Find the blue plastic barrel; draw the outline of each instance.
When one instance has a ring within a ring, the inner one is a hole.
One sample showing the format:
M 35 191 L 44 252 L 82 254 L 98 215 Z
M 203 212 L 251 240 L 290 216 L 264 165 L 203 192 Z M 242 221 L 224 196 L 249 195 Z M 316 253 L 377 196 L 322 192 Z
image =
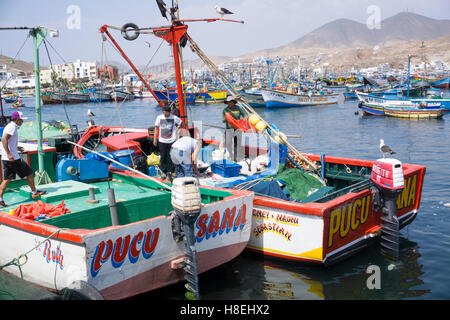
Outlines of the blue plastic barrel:
M 114 153 L 117 159 L 116 160 L 121 163 L 127 166 L 131 166 L 132 162 L 132 157 L 134 157 L 134 150 L 130 150 L 126 149 L 127 150 L 123 150 L 115 151 Z M 112 166 L 122 169 L 126 169 L 125 167 L 118 165 L 119 164 L 112 163 Z

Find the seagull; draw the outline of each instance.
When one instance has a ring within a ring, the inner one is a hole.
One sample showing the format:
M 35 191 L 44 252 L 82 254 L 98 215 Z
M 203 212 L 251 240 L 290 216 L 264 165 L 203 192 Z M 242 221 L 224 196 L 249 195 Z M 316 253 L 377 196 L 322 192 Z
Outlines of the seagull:
M 92 109 L 88 109 L 87 114 L 89 117 L 93 117 L 96 115 L 90 110 Z
M 385 144 L 383 139 L 380 139 L 380 150 L 383 154 L 383 158 L 385 158 L 386 154 L 388 154 L 393 155 L 391 154 L 396 154 L 389 146 L 385 145 Z
M 215 7 L 214 7 L 217 13 L 220 14 L 222 19 L 223 19 L 225 13 L 226 14 L 232 14 L 234 13 L 225 8 L 220 7 L 216 5 Z

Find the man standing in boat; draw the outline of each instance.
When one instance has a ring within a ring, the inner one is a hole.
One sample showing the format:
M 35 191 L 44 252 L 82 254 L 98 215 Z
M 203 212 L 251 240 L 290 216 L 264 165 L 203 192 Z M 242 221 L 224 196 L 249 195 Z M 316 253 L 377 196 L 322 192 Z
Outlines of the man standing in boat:
M 23 147 L 18 147 L 18 130 L 26 118 L 24 117 L 22 112 L 17 111 L 12 113 L 11 118 L 11 122 L 6 125 L 4 129 L 0 147 L 3 170 L 3 180 L 0 186 L 0 206 L 7 207 L 7 204 L 4 202 L 3 197 L 5 191 L 10 181 L 14 179 L 17 173 L 22 180 L 25 176 L 32 191 L 32 198 L 36 198 L 46 193 L 46 191 L 41 191 L 36 189 L 32 170 L 20 157 L 18 151 L 23 151 Z
M 246 116 L 242 109 L 236 105 L 237 101 L 231 96 L 228 96 L 225 102 L 228 106 L 223 110 L 223 118 L 222 122 L 226 123 L 226 128 L 229 129 L 233 129 L 233 128 L 228 122 L 226 118 L 225 114 L 228 113 L 235 119 L 238 120 Z
M 226 126 L 226 137 L 225 135 L 226 144 L 230 142 L 230 137 L 232 141 L 233 148 L 232 149 L 228 147 L 231 152 L 232 157 L 233 161 L 239 161 L 238 156 L 238 146 L 240 141 L 240 137 L 241 131 L 236 129 L 228 122 L 226 117 L 226 113 L 230 114 L 234 119 L 238 120 L 245 117 L 246 115 L 240 107 L 236 105 L 237 102 L 233 96 L 228 96 L 225 102 L 228 106 L 223 110 L 223 118 L 222 122 L 225 122 Z
M 155 122 L 155 126 L 153 142 L 154 146 L 158 146 L 160 154 L 160 166 L 163 173 L 166 177 L 162 177 L 163 179 L 167 177 L 171 180 L 173 171 L 173 165 L 170 159 L 170 151 L 172 144 L 176 141 L 177 135 L 177 129 L 181 126 L 182 122 L 180 118 L 171 114 L 171 108 L 166 105 L 163 108 L 163 113 L 156 118 Z M 157 138 L 159 133 L 159 139 Z

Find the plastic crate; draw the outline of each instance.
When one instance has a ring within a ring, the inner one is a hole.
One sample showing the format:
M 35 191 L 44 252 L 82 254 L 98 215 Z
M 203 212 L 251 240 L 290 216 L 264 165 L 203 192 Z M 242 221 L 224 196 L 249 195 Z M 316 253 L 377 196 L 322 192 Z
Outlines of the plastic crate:
M 240 171 L 242 167 L 238 164 L 228 160 L 225 159 L 223 160 L 214 161 L 211 165 L 211 170 L 215 173 L 220 175 L 224 177 L 234 177 L 238 176 Z

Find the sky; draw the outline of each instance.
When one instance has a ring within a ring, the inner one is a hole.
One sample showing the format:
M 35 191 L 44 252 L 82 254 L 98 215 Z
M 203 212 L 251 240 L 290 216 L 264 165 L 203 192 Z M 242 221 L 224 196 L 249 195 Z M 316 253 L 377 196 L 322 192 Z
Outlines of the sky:
M 382 20 L 401 12 L 407 11 L 437 19 L 450 19 L 450 0 L 265 0 L 178 0 L 182 19 L 214 18 L 219 17 L 214 8 L 215 4 L 226 8 L 234 13 L 226 18 L 246 21 L 244 24 L 219 21 L 210 23 L 202 22 L 189 23 L 188 33 L 208 56 L 226 56 L 233 57 L 263 49 L 278 47 L 293 41 L 321 26 L 336 19 L 345 18 L 366 23 L 378 17 Z M 51 61 L 56 64 L 79 59 L 86 61 L 116 61 L 126 64 L 119 54 L 107 43 L 103 51 L 101 36 L 98 30 L 104 24 L 120 27 L 126 23 L 132 22 L 141 27 L 155 27 L 167 25 L 167 20 L 161 16 L 155 0 L 37 0 L 0 0 L 0 27 L 11 26 L 44 26 L 59 29 L 59 38 L 46 37 L 59 54 L 49 47 Z M 109 30 L 113 36 L 136 65 L 155 65 L 169 61 L 170 50 L 168 44 L 163 43 L 158 50 L 162 40 L 150 34 L 142 35 L 134 41 L 128 41 L 122 38 L 119 31 Z M 15 31 L 0 31 L 0 54 L 14 57 L 29 33 L 23 30 Z M 33 61 L 32 40 L 28 39 L 17 58 L 26 61 Z M 45 48 L 41 45 L 40 56 L 40 64 L 49 66 L 49 62 Z M 183 53 L 185 59 L 194 59 L 195 55 L 186 48 Z M 173 0 L 165 0 L 169 6 Z

